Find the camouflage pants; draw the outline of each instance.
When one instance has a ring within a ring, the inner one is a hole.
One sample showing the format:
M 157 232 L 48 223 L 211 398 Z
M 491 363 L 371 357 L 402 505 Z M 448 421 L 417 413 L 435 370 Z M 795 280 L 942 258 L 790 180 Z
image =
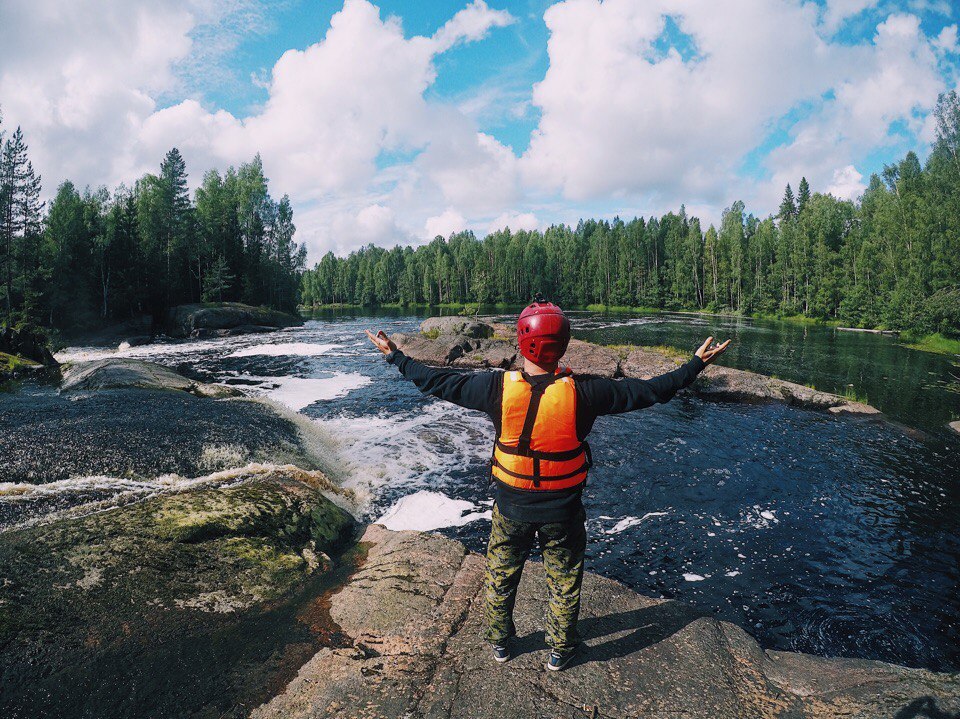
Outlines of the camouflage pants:
M 562 651 L 574 647 L 579 640 L 576 630 L 583 573 L 586 537 L 584 512 L 569 522 L 557 523 L 534 523 L 513 521 L 501 515 L 498 508 L 494 505 L 491 532 L 487 550 L 486 605 L 487 640 L 500 645 L 515 634 L 512 615 L 522 571 L 535 539 L 539 539 L 550 596 L 546 619 L 546 639 L 549 646 Z

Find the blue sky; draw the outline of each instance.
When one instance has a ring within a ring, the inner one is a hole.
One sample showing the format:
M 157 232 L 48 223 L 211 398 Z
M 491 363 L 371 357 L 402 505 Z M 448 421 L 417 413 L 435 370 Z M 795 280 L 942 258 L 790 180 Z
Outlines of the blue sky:
M 6 126 L 22 124 L 49 194 L 61 180 L 113 187 L 154 169 L 164 151 L 175 144 L 184 152 L 194 185 L 208 168 L 226 169 L 261 153 L 275 195 L 290 193 L 299 229 L 314 261 L 327 250 L 344 253 L 364 244 L 418 243 L 460 229 L 532 228 L 594 216 L 656 215 L 680 206 L 711 223 L 737 198 L 761 217 L 775 211 L 785 183 L 807 175 L 814 189 L 855 200 L 873 174 L 911 149 L 925 157 L 934 133 L 930 114 L 939 93 L 957 86 L 957 13 L 945 0 L 744 0 L 720 3 L 709 0 L 433 0 L 429 2 L 402 0 L 170 0 L 85 0 L 66 6 L 53 0 L 9 0 L 0 11 L 0 98 Z

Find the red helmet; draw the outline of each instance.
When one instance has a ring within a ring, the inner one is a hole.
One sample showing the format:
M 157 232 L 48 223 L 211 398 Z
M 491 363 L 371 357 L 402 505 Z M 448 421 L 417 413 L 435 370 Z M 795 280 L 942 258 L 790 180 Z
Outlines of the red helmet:
M 543 299 L 538 293 L 533 302 L 521 312 L 517 325 L 517 339 L 521 354 L 526 358 L 539 365 L 549 365 L 558 362 L 567 349 L 571 334 L 569 322 L 559 307 Z

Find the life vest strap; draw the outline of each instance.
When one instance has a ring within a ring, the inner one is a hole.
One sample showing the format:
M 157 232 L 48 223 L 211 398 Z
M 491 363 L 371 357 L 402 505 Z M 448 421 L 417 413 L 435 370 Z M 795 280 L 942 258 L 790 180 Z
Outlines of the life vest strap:
M 588 446 L 586 442 L 581 443 L 578 447 L 570 450 L 553 452 L 529 449 L 523 450 L 520 446 L 514 447 L 504 444 L 497 438 L 495 444 L 496 449 L 506 454 L 528 457 L 540 460 L 561 461 L 565 461 L 576 458 L 582 453 L 588 451 Z
M 543 482 L 553 482 L 565 480 L 587 471 L 590 467 L 590 463 L 586 458 L 583 464 L 577 469 L 562 475 L 550 476 L 529 475 L 512 471 L 503 466 L 495 457 L 493 463 L 499 470 L 515 478 L 532 481 L 536 484 Z
M 555 374 L 543 381 L 535 384 L 531 383 L 531 391 L 530 398 L 525 417 L 523 426 L 518 441 L 518 448 L 523 452 L 529 452 L 533 431 L 537 416 L 541 400 L 547 388 L 553 384 L 562 375 Z

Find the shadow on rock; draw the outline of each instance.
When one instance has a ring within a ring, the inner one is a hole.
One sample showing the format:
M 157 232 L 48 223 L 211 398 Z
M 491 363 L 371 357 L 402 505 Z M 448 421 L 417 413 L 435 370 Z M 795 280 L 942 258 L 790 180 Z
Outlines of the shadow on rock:
M 917 699 L 902 708 L 894 715 L 894 719 L 960 719 L 960 713 L 955 713 L 941 710 L 936 700 L 928 695 Z

